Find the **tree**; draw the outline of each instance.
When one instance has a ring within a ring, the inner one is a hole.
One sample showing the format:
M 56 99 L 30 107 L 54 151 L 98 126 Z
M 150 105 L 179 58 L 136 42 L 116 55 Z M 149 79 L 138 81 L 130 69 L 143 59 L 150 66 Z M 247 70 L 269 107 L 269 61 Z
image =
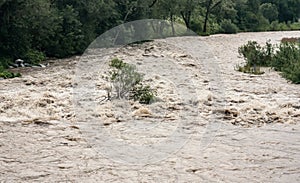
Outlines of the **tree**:
M 172 34 L 174 37 L 175 33 L 175 30 L 174 25 L 175 17 L 178 16 L 179 1 L 177 0 L 164 0 L 163 6 L 167 12 L 169 17 L 170 23 L 171 21 Z
M 221 4 L 214 9 L 213 14 L 215 14 L 216 17 L 218 22 L 219 23 L 225 20 L 231 20 L 231 22 L 235 22 L 237 17 L 236 2 L 235 0 L 223 0 Z
M 204 21 L 203 32 L 206 33 L 207 31 L 207 25 L 211 11 L 222 3 L 222 0 L 215 1 L 213 0 L 207 0 L 204 2 L 205 8 L 205 17 Z
M 278 10 L 276 6 L 277 5 L 275 5 L 271 3 L 265 3 L 259 6 L 261 7 L 259 9 L 261 14 L 271 22 L 277 20 L 278 18 L 278 14 L 279 16 Z
M 295 22 L 300 18 L 300 0 L 286 0 L 284 1 L 280 1 L 279 4 L 279 21 L 288 23 L 288 21 Z
M 264 31 L 268 29 L 268 25 L 269 23 L 267 19 L 261 14 L 259 10 L 260 4 L 260 0 L 237 0 L 236 2 L 237 16 L 237 24 L 241 31 Z
M 191 27 L 191 22 L 192 16 L 194 12 L 197 7 L 197 2 L 194 0 L 183 0 L 179 1 L 179 8 L 180 14 L 185 23 L 186 26 L 189 30 Z
M 64 18 L 63 19 L 61 23 L 61 29 L 58 35 L 58 37 L 57 42 L 53 46 L 54 52 L 54 56 L 60 57 L 64 57 L 68 56 L 73 55 L 80 52 L 82 50 L 81 45 L 83 41 L 84 36 L 81 29 L 82 25 L 80 21 L 78 16 L 79 16 L 78 12 L 74 10 L 73 6 L 69 5 L 67 5 L 65 9 L 60 14 L 60 16 Z
M 260 4 L 260 0 L 247 0 L 246 4 L 247 6 L 247 10 L 255 14 L 257 14 L 259 11 Z
M 76 15 L 76 19 L 82 24 L 80 28 L 84 37 L 84 41 L 82 44 L 82 49 L 85 49 L 97 36 L 113 26 L 117 25 L 117 20 L 119 20 L 121 15 L 117 12 L 116 7 L 116 3 L 112 0 L 101 0 L 103 1 L 95 0 L 82 1 L 72 0 L 54 0 L 57 8 L 60 13 L 66 10 L 67 6 L 71 6 L 78 15 Z
M 300 0 L 262 0 L 262 3 L 271 3 L 277 7 L 278 13 L 278 18 L 279 22 L 289 22 L 287 21 L 296 22 L 300 16 Z
M 180 16 L 179 11 L 179 4 L 180 0 L 160 0 L 153 6 L 152 15 L 153 18 L 168 20 L 171 22 L 172 34 L 175 35 L 176 31 L 175 33 L 174 22 L 176 17 Z M 164 22 L 163 24 L 159 25 L 160 32 L 162 32 L 162 30 L 165 26 Z
M 21 0 L 17 0 L 13 1 L 8 1 L 4 2 L 0 8 L 0 43 L 1 41 L 0 49 L 1 57 L 9 57 L 13 59 L 23 57 L 27 54 L 28 50 L 35 49 L 42 51 L 45 49 L 46 41 L 49 37 L 50 34 L 55 34 L 53 31 L 56 25 L 52 16 L 53 10 L 52 12 L 51 4 L 49 0 L 39 0 L 41 1 L 29 0 L 25 1 Z

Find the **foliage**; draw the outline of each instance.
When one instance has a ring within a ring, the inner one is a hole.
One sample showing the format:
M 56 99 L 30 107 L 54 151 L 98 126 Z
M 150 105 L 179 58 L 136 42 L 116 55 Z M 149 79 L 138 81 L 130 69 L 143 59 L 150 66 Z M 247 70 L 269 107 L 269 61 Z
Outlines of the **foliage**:
M 66 7 L 58 13 L 59 18 L 58 21 L 58 26 L 59 26 L 57 34 L 53 35 L 51 35 L 52 41 L 50 41 L 49 46 L 47 50 L 47 54 L 50 56 L 54 56 L 60 58 L 73 55 L 81 52 L 81 44 L 83 44 L 83 40 L 84 36 L 82 34 L 81 23 L 79 20 L 79 16 L 78 12 L 74 9 L 74 7 L 70 5 L 66 5 Z
M 286 67 L 285 67 L 281 70 L 283 71 L 282 75 L 289 80 L 296 84 L 300 84 L 300 62 L 298 61 L 299 62 L 294 62 L 290 65 Z
M 137 72 L 135 66 L 126 63 L 121 60 L 117 59 L 114 59 L 110 61 L 110 66 L 112 69 L 109 73 L 109 79 L 112 83 L 118 99 L 132 99 L 141 103 L 148 104 L 155 100 L 154 99 L 156 94 L 156 92 L 147 85 L 145 87 L 143 83 L 142 84 L 143 79 L 143 75 Z
M 271 3 L 263 3 L 263 4 L 259 6 L 261 7 L 259 9 L 261 14 L 271 22 L 276 20 L 278 19 L 278 15 L 279 15 L 278 9 L 276 5 Z
M 220 32 L 228 34 L 234 34 L 238 32 L 238 28 L 234 23 L 233 24 L 231 20 L 225 20 L 221 22 L 221 28 Z
M 298 44 L 291 42 L 286 42 L 284 43 L 280 44 L 272 62 L 271 65 L 273 67 L 277 70 L 279 71 L 283 71 L 285 68 L 294 67 L 294 64 L 300 62 L 300 49 Z M 297 67 L 297 64 L 296 65 Z
M 290 41 L 295 39 L 293 38 L 285 38 L 283 42 L 279 46 L 270 44 L 268 41 L 265 46 L 261 47 L 258 43 L 254 41 L 250 41 L 245 45 L 239 48 L 239 54 L 245 58 L 246 62 L 245 66 L 237 66 L 237 70 L 241 72 L 250 73 L 260 73 L 260 71 L 252 68 L 258 68 L 261 66 L 265 66 L 274 68 L 277 71 L 281 72 L 282 76 L 296 84 L 300 84 L 300 43 L 297 41 Z
M 31 50 L 31 48 L 25 55 L 24 57 L 25 61 L 32 64 L 36 64 L 40 63 L 40 62 L 45 60 L 46 58 L 45 54 L 41 52 L 35 50 Z
M 283 76 L 291 81 L 296 84 L 300 84 L 300 43 L 294 42 L 287 42 L 280 44 L 280 45 L 274 58 L 271 66 L 275 68 L 278 71 L 282 72 Z
M 279 23 L 279 21 L 274 21 L 270 24 L 270 28 L 269 29 L 273 31 L 283 31 L 288 30 L 288 28 L 286 24 L 284 23 Z
M 21 77 L 21 74 L 19 73 L 13 73 L 6 70 L 1 66 L 0 67 L 0 78 L 9 79 L 10 78 Z
M 244 57 L 247 63 L 247 65 L 254 66 L 254 65 L 261 66 L 268 66 L 271 62 L 273 57 L 273 53 L 274 49 L 271 43 L 268 41 L 264 47 L 262 47 L 255 41 L 249 41 L 247 44 L 240 47 L 239 47 L 238 51 L 240 55 Z
M 128 96 L 133 88 L 142 81 L 142 75 L 139 73 L 134 70 L 136 70 L 135 66 L 125 63 L 122 61 L 118 59 L 113 59 L 110 64 L 111 67 L 116 68 L 111 71 L 110 72 L 110 79 L 113 83 L 114 89 L 115 89 L 117 94 L 117 98 L 121 99 L 122 98 L 128 98 Z
M 207 31 L 207 27 L 209 26 L 207 26 L 211 12 L 216 8 L 222 3 L 222 0 L 217 0 L 219 1 L 213 0 L 205 0 L 203 3 L 205 11 L 204 19 L 203 32 L 206 33 Z
M 0 57 L 0 67 L 7 69 L 12 62 L 12 59 L 8 57 Z
M 191 23 L 190 28 L 193 32 L 194 32 L 200 35 L 200 33 L 203 31 L 198 29 L 202 27 L 203 27 L 202 20 L 200 18 L 196 19 L 196 18 L 192 20 L 191 21 L 190 25 Z
M 133 88 L 131 97 L 136 101 L 140 101 L 138 102 L 145 104 L 149 104 L 153 102 L 157 93 L 155 93 L 157 92 L 149 87 L 151 86 L 145 86 L 141 83 L 138 84 L 138 85 Z
M 290 25 L 290 30 L 300 30 L 300 22 L 296 22 L 291 24 Z
M 162 33 L 161 38 L 166 36 L 162 34 L 167 31 L 173 33 L 168 35 L 178 35 L 175 23 L 182 23 L 188 28 L 202 35 L 208 35 L 221 32 L 228 33 L 234 33 L 237 31 L 300 30 L 300 24 L 298 20 L 300 17 L 300 0 L 200 0 L 101 0 L 91 0 L 87 1 L 69 0 L 10 0 L 1 3 L 0 10 L 0 65 L 7 67 L 8 60 L 23 59 L 30 57 L 33 62 L 37 62 L 41 55 L 37 52 L 44 53 L 48 57 L 67 57 L 76 54 L 81 54 L 94 39 L 111 28 L 122 23 L 142 19 L 161 19 L 170 21 L 170 25 L 162 24 L 153 26 L 153 33 Z M 136 37 L 144 31 L 135 27 L 131 30 Z
M 283 1 L 275 1 L 274 4 L 278 6 L 276 7 L 279 7 L 279 21 L 281 22 L 285 22 L 287 23 L 289 21 L 295 22 L 299 19 L 300 15 L 299 13 L 300 11 L 300 0 L 285 0 Z
M 235 69 L 240 72 L 241 72 L 249 74 L 260 75 L 264 74 L 265 73 L 261 71 L 260 68 L 261 67 L 256 66 L 252 66 L 248 64 L 244 65 L 237 65 Z

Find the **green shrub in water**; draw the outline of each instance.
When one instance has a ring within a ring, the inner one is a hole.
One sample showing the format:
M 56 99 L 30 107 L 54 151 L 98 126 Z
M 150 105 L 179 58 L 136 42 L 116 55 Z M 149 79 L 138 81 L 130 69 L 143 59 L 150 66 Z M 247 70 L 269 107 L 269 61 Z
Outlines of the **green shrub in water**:
M 34 50 L 30 50 L 25 54 L 24 58 L 26 62 L 33 64 L 38 64 L 42 61 L 46 59 L 46 57 L 44 53 L 39 51 Z
M 9 79 L 10 78 L 21 77 L 21 74 L 19 73 L 13 73 L 6 70 L 5 70 L 3 66 L 0 66 L 0 78 Z
M 132 99 L 136 101 L 139 101 L 140 103 L 149 104 L 154 100 L 156 93 L 150 86 L 144 86 L 142 82 L 143 80 L 143 76 L 142 74 L 137 72 L 135 66 L 124 62 L 122 60 L 116 59 L 112 59 L 109 64 L 112 69 L 109 73 L 109 80 L 112 82 L 113 88 L 115 92 L 118 99 Z
M 300 43 L 296 41 L 292 42 L 286 41 L 280 44 L 279 46 L 270 44 L 268 41 L 265 46 L 261 47 L 257 42 L 253 41 L 249 41 L 246 45 L 241 46 L 239 49 L 239 54 L 243 56 L 246 62 L 245 66 L 240 66 L 238 65 L 236 70 L 246 73 L 260 74 L 262 73 L 258 70 L 252 68 L 258 68 L 262 66 L 275 68 L 274 69 L 277 71 L 281 72 L 281 75 L 292 82 L 296 84 L 300 84 Z M 288 39 L 290 38 L 285 38 Z

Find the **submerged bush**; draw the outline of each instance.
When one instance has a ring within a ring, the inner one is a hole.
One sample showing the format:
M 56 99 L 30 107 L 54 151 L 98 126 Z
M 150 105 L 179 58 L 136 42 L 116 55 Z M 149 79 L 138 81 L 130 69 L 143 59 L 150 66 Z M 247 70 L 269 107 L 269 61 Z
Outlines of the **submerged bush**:
M 283 43 L 279 46 L 278 50 L 275 55 L 271 66 L 276 70 L 282 72 L 282 75 L 289 80 L 293 82 L 293 83 L 300 84 L 300 43 L 292 43 L 286 42 L 288 43 Z
M 250 41 L 245 45 L 241 46 L 238 51 L 240 55 L 244 57 L 247 63 L 247 65 L 253 66 L 257 65 L 258 66 L 269 66 L 269 65 L 272 61 L 273 56 L 274 52 L 274 48 L 270 42 L 271 41 L 266 42 L 266 45 L 263 47 L 259 45 L 256 41 Z
M 145 86 L 141 83 L 139 84 L 133 88 L 131 97 L 136 101 L 140 101 L 139 102 L 144 104 L 148 104 L 153 102 L 156 95 L 156 91 L 155 91 L 148 86 L 149 85 Z
M 19 73 L 13 73 L 6 70 L 5 70 L 3 66 L 0 66 L 0 78 L 9 79 L 10 78 L 21 77 L 21 74 Z
M 26 62 L 33 64 L 37 64 L 46 59 L 46 57 L 44 53 L 39 51 L 33 50 L 29 50 L 25 55 L 24 59 L 25 59 Z
M 271 66 L 277 70 L 278 71 L 283 71 L 284 68 L 290 67 L 295 63 L 300 62 L 300 52 L 299 45 L 298 45 L 295 43 L 286 42 L 281 44 L 280 44 L 272 62 L 270 66 Z
M 116 97 L 119 99 L 132 99 L 136 101 L 139 101 L 140 103 L 149 104 L 153 101 L 156 95 L 156 93 L 150 86 L 146 85 L 145 87 L 143 83 L 142 84 L 143 79 L 143 75 L 142 74 L 137 72 L 135 66 L 124 62 L 118 59 L 114 59 L 110 61 L 110 66 L 112 69 L 109 73 L 109 79 L 112 83 L 115 94 L 116 92 Z
M 11 58 L 7 57 L 0 57 L 0 67 L 2 67 L 2 69 L 7 68 L 8 68 L 11 63 L 13 62 Z
M 261 71 L 260 68 L 261 67 L 256 66 L 252 66 L 247 64 L 245 65 L 237 65 L 236 68 L 237 71 L 249 74 L 253 74 L 258 75 L 264 74 L 265 73 Z
M 282 75 L 289 80 L 296 84 L 300 84 L 300 62 L 298 61 L 299 62 L 292 63 L 290 66 L 282 68 Z
M 293 83 L 300 84 L 300 43 L 296 41 L 283 41 L 279 46 L 270 44 L 268 41 L 265 46 L 261 47 L 256 41 L 250 41 L 246 44 L 239 48 L 239 54 L 243 56 L 246 61 L 245 66 L 238 66 L 236 70 L 247 73 L 255 73 L 260 71 L 255 69 L 253 72 L 253 67 L 258 68 L 261 66 L 273 67 L 276 71 L 280 71 L 282 76 L 289 80 Z M 284 40 L 290 40 L 288 37 Z

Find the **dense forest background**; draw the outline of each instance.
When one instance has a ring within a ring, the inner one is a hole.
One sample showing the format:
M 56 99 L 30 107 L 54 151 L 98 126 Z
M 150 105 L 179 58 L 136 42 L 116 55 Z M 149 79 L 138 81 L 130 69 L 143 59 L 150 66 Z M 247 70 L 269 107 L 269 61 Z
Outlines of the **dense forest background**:
M 300 30 L 300 0 L 5 0 L 0 2 L 0 67 L 7 68 L 14 59 L 21 58 L 32 63 L 36 63 L 48 57 L 53 57 L 60 58 L 82 53 L 95 38 L 110 29 L 123 23 L 141 19 L 162 19 L 170 21 L 170 27 L 173 22 L 180 23 L 191 29 L 201 35 L 206 35 L 218 33 L 233 33 L 247 31 L 266 31 L 289 30 Z

